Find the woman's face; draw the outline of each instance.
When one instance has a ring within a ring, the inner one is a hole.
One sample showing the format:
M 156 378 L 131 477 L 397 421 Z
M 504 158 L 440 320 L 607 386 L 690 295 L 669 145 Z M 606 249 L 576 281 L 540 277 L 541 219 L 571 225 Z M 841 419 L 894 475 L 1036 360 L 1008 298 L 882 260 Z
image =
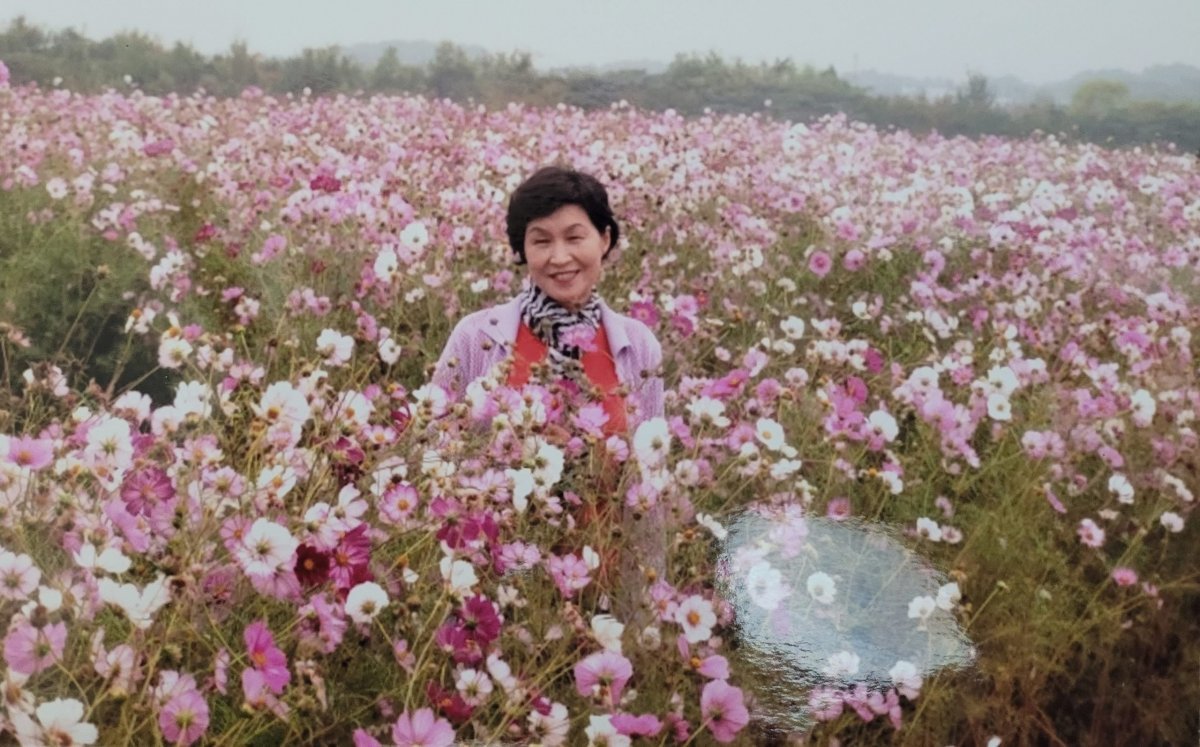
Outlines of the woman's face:
M 607 227 L 602 233 L 597 230 L 581 207 L 572 204 L 564 206 L 548 216 L 528 222 L 525 233 L 524 248 L 530 279 L 553 299 L 573 310 L 580 308 L 601 279 L 602 258 L 609 247 L 609 233 Z

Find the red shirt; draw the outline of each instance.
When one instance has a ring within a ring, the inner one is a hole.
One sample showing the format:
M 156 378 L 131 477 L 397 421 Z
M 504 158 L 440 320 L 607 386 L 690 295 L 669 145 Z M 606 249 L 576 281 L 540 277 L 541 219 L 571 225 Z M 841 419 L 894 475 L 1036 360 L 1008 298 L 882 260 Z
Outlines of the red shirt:
M 608 418 L 602 429 L 606 436 L 626 434 L 627 429 L 625 400 L 616 390 L 620 385 L 614 361 L 603 325 L 598 325 L 594 340 L 595 351 L 583 351 L 581 361 L 584 372 L 589 381 L 605 395 L 601 403 Z M 548 354 L 547 347 L 523 321 L 519 326 L 515 347 L 514 364 L 510 372 L 507 384 L 514 387 L 521 386 L 529 380 L 531 365 L 544 361 Z

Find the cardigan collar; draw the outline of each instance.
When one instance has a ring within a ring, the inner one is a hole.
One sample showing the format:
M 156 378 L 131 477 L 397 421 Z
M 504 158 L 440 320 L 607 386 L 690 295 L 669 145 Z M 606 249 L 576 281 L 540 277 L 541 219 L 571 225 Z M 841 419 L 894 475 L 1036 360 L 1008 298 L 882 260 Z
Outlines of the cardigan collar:
M 519 299 L 515 297 L 507 302 L 493 307 L 486 316 L 483 330 L 493 341 L 505 345 L 514 345 L 520 324 L 520 310 Z M 620 322 L 620 315 L 614 311 L 601 298 L 601 323 L 604 327 L 605 333 L 614 356 L 632 344 L 624 327 Z

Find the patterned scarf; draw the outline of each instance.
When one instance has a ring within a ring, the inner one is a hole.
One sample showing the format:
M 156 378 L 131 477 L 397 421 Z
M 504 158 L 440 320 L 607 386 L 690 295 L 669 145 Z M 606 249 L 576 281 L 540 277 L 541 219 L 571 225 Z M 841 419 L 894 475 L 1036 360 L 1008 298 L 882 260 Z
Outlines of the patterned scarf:
M 601 309 L 600 297 L 594 290 L 582 308 L 577 312 L 571 311 L 546 294 L 539 286 L 531 282 L 518 296 L 522 320 L 539 340 L 547 346 L 547 361 L 555 379 L 562 378 L 578 379 L 582 373 L 581 355 L 582 351 L 580 345 L 591 339 L 600 325 Z

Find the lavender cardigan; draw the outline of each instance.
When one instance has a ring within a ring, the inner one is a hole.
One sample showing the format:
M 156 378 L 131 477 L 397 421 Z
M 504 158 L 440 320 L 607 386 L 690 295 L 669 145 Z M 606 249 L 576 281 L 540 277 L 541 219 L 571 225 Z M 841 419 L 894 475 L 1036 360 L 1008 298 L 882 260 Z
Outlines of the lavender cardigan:
M 489 372 L 493 366 L 507 358 L 514 348 L 520 324 L 519 300 L 515 298 L 508 302 L 471 313 L 459 321 L 453 330 L 437 363 L 432 380 L 456 399 L 460 399 L 469 383 Z M 639 320 L 616 312 L 601 300 L 601 320 L 614 358 L 618 380 L 630 390 L 626 401 L 635 405 L 635 411 L 630 419 L 631 426 L 650 418 L 663 416 L 663 382 L 658 371 L 662 361 L 661 345 L 647 326 Z

